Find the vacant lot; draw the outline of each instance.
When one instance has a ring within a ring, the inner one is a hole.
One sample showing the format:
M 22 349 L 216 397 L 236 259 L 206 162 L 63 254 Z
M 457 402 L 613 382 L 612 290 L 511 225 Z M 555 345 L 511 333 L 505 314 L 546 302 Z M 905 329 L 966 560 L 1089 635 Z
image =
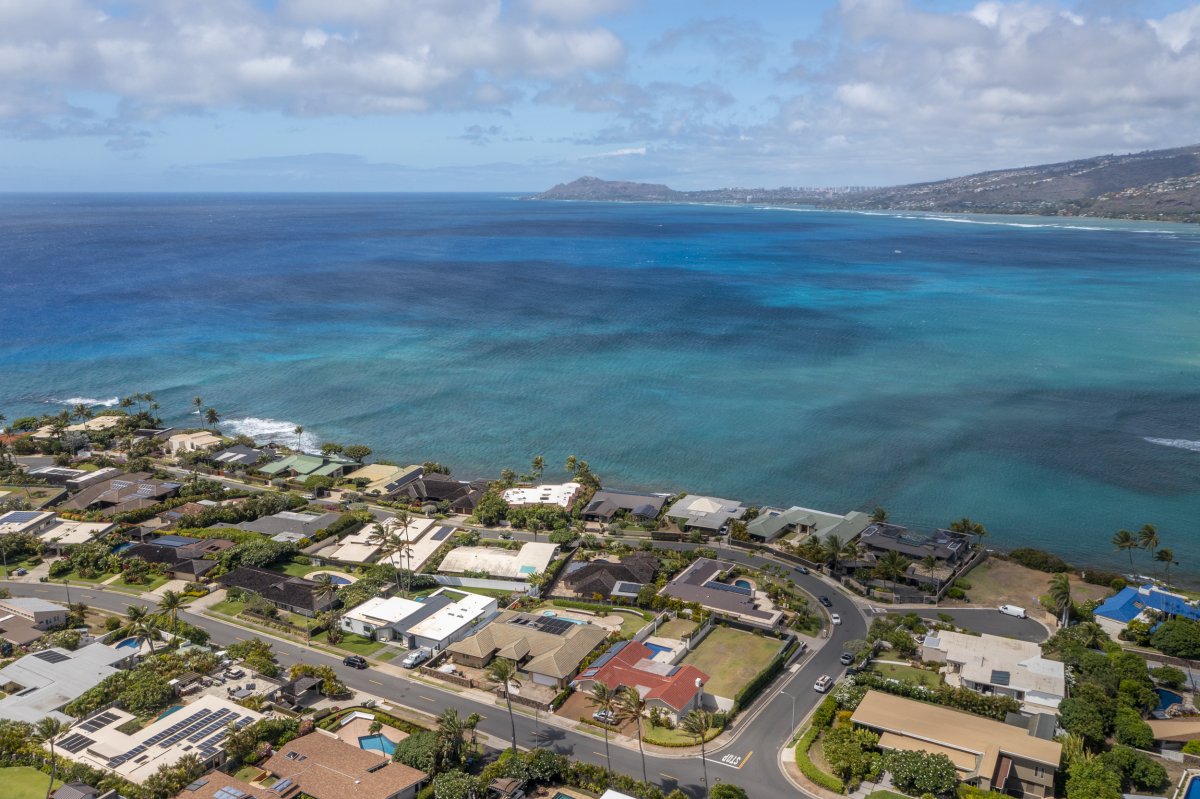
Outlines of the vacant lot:
M 1038 606 L 1037 598 L 1048 592 L 1051 574 L 1027 568 L 1015 563 L 990 557 L 986 562 L 973 570 L 963 579 L 972 586 L 967 592 L 968 602 L 945 600 L 940 604 L 949 607 L 967 605 L 978 605 L 994 607 L 1004 604 L 1013 604 L 1032 610 Z M 1076 602 L 1103 598 L 1111 592 L 1105 587 L 1085 583 L 1075 575 L 1070 575 L 1072 595 Z
M 705 688 L 707 693 L 733 698 L 741 688 L 770 662 L 782 645 L 781 641 L 765 635 L 761 636 L 727 627 L 717 627 L 701 642 L 699 646 L 684 658 L 683 663 L 692 665 L 709 675 L 710 679 Z
M 50 781 L 49 775 L 30 767 L 12 767 L 0 769 L 0 799 L 38 799 L 45 796 L 47 787 Z M 55 788 L 62 784 L 60 780 L 55 780 L 54 784 Z
M 693 620 L 681 617 L 677 617 L 665 623 L 660 625 L 655 635 L 660 637 L 677 639 L 681 639 L 683 635 L 690 633 L 696 629 L 697 625 Z

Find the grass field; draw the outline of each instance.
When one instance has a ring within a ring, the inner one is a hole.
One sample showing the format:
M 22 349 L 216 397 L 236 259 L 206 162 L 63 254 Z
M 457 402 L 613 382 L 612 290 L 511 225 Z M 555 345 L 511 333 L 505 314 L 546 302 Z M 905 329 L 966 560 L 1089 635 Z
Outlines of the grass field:
M 246 603 L 242 601 L 225 600 L 210 606 L 209 610 L 223 615 L 232 616 L 236 616 L 244 610 Z
M 274 571 L 280 571 L 293 577 L 303 577 L 310 572 L 320 570 L 327 570 L 322 567 L 314 566 L 308 558 L 304 558 L 307 563 L 299 563 L 294 556 L 291 560 L 281 566 L 275 566 Z
M 778 639 L 762 636 L 727 627 L 717 627 L 690 653 L 681 662 L 692 665 L 709 675 L 710 679 L 704 690 L 709 693 L 731 698 L 770 662 L 782 645 Z
M 45 796 L 47 786 L 49 782 L 49 775 L 31 767 L 11 767 L 0 769 L 0 799 L 39 799 Z M 61 785 L 61 780 L 55 780 L 54 785 L 56 789 Z
M 966 603 L 943 599 L 942 605 L 949 607 L 965 604 L 997 607 L 1002 604 L 1015 604 L 1032 611 L 1037 607 L 1033 596 L 1042 596 L 1048 592 L 1051 574 L 1027 568 L 1016 563 L 995 558 L 990 558 L 974 569 L 964 578 L 972 587 L 967 591 L 968 599 Z M 1070 575 L 1072 598 L 1078 603 L 1091 599 L 1102 599 L 1111 592 L 1106 587 L 1084 583 L 1077 575 Z
M 912 799 L 906 795 L 888 790 L 877 790 L 867 795 L 866 799 Z
M 677 617 L 659 626 L 655 635 L 661 637 L 679 639 L 684 635 L 689 633 L 696 629 L 697 625 L 693 620 L 681 617 Z
M 871 670 L 888 679 L 894 679 L 904 682 L 915 684 L 923 684 L 930 687 L 935 687 L 942 682 L 941 676 L 935 672 L 929 670 L 919 669 L 910 666 L 876 662 L 871 665 Z
M 373 641 L 352 633 L 344 633 L 341 641 L 337 645 L 328 643 L 327 631 L 324 631 L 317 635 L 313 636 L 313 640 L 329 646 L 333 646 L 351 653 L 365 656 L 369 656 L 385 646 L 383 643 Z
M 669 746 L 696 745 L 697 741 L 695 737 L 677 728 L 672 730 L 646 724 L 643 731 L 643 741 L 647 743 Z M 705 735 L 705 742 L 710 741 L 720 734 L 721 730 L 711 727 Z

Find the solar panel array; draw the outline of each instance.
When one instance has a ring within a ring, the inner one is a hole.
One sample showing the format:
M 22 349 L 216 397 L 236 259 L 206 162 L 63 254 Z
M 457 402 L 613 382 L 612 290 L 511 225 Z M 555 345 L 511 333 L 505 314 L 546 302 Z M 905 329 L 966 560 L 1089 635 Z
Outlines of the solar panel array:
M 451 534 L 455 528 L 451 527 L 441 527 L 431 536 L 431 540 L 436 541 L 441 541 Z
M 43 512 L 25 511 L 14 511 L 0 516 L 0 520 L 4 523 L 25 523 L 33 520 L 41 516 Z
M 229 786 L 223 786 L 214 793 L 214 799 L 242 799 L 248 795 L 239 789 Z
M 753 590 L 749 588 L 730 584 L 722 583 L 715 581 L 709 581 L 703 585 L 706 588 L 724 591 L 739 594 L 745 596 L 753 596 Z
M 74 754 L 95 742 L 94 740 L 83 735 L 76 733 L 58 742 L 58 747 L 63 750 Z
M 228 734 L 228 725 L 232 723 L 239 729 L 252 722 L 251 716 L 243 716 L 229 709 L 222 709 L 214 712 L 208 708 L 192 714 L 185 719 L 156 734 L 143 743 L 134 747 L 126 753 L 108 761 L 108 768 L 115 768 L 123 763 L 140 755 L 156 744 L 161 748 L 168 748 L 186 739 L 189 744 L 200 742 L 197 753 L 202 760 L 206 760 L 217 752 L 220 744 Z
M 89 719 L 80 725 L 78 729 L 89 732 L 94 732 L 108 725 L 117 720 L 120 717 L 110 711 L 106 711 Z
M 49 663 L 55 664 L 69 660 L 69 656 L 53 650 L 47 650 L 35 653 L 34 656 Z

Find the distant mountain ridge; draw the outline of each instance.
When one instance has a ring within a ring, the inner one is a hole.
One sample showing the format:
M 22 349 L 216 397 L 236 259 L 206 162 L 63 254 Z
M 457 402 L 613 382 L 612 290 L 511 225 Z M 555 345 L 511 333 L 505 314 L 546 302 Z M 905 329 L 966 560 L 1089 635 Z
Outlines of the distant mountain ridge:
M 1200 222 L 1200 144 L 1186 147 L 1120 155 L 1106 155 L 1060 163 L 991 171 L 939 181 L 871 189 L 811 189 L 803 188 L 755 189 L 735 188 L 695 191 L 676 191 L 664 185 L 604 180 L 590 176 L 557 186 L 531 199 L 611 201 L 767 203 L 792 204 L 839 209 L 856 209 L 1053 215 Z

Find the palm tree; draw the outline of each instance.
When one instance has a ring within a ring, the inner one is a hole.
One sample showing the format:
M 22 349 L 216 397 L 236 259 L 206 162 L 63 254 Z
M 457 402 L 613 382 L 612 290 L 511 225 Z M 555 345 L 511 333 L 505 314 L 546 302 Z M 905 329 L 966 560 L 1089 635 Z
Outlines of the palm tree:
M 445 708 L 437 720 L 436 743 L 434 762 L 434 772 L 440 771 L 444 768 L 451 769 L 461 766 L 464 760 L 466 722 L 458 714 L 457 710 L 453 708 Z
M 219 412 L 214 408 L 210 407 L 206 409 L 204 416 L 206 421 L 210 426 L 214 426 L 219 422 L 220 418 Z
M 961 519 L 951 523 L 948 529 L 952 531 L 976 536 L 980 546 L 987 533 L 986 528 L 981 523 L 975 522 L 964 516 Z
M 158 626 L 155 619 L 145 606 L 137 605 L 127 606 L 127 616 L 129 621 L 128 630 L 129 635 L 134 638 L 140 643 L 148 642 L 150 647 L 150 654 L 154 655 L 154 641 L 158 634 Z
M 40 744 L 48 744 L 50 749 L 51 765 L 50 779 L 46 793 L 46 799 L 49 799 L 53 786 L 56 774 L 56 762 L 55 739 L 67 730 L 67 725 L 58 719 L 49 716 L 42 719 L 33 727 L 31 734 L 34 741 Z
M 873 523 L 882 523 L 886 522 L 889 516 L 888 512 L 883 506 L 876 506 L 871 515 L 869 520 Z
M 336 593 L 338 586 L 330 573 L 324 572 L 311 579 L 316 585 L 312 592 L 314 601 L 314 605 L 319 605 L 322 600 L 328 599 Z M 311 620 L 306 619 L 306 634 L 308 639 L 311 640 Z M 331 619 L 330 624 L 332 625 L 335 620 Z
M 701 747 L 701 751 L 705 790 L 706 798 L 709 792 L 709 784 L 707 776 L 705 745 L 707 733 L 712 725 L 712 715 L 707 710 L 695 709 L 690 711 L 682 720 L 679 725 L 685 732 L 697 739 Z
M 1155 559 L 1155 552 L 1159 545 L 1160 540 L 1156 526 L 1148 523 L 1139 528 L 1138 535 L 1139 547 L 1149 551 L 1152 559 Z
M 79 403 L 74 406 L 72 413 L 72 417 L 80 420 L 91 419 L 94 415 L 90 407 L 83 403 Z
M 1064 572 L 1058 572 L 1051 578 L 1048 596 L 1055 611 L 1060 617 L 1064 627 L 1068 625 L 1072 605 L 1071 588 L 1068 575 Z
M 618 722 L 622 724 L 635 719 L 637 726 L 637 736 L 642 763 L 643 777 L 643 782 L 648 783 L 647 770 L 643 746 L 643 720 L 647 711 L 647 704 L 634 686 L 622 686 L 617 692 L 615 708 L 615 712 Z
M 892 584 L 893 595 L 899 579 L 905 574 L 911 561 L 898 552 L 894 551 L 888 551 L 878 559 L 875 568 L 876 575 Z
M 157 608 L 160 613 L 169 614 L 171 622 L 172 642 L 173 647 L 178 645 L 178 637 L 177 632 L 178 620 L 177 618 L 179 609 L 185 605 L 184 596 L 173 590 L 165 590 L 157 604 Z
M 204 402 L 203 398 L 199 396 L 195 396 L 192 401 L 192 402 L 195 407 L 197 416 L 201 414 Z
M 1169 570 L 1172 565 L 1179 565 L 1173 559 L 1173 551 L 1168 548 L 1163 548 L 1158 550 L 1154 560 L 1164 564 L 1164 582 L 1169 588 Z
M 1075 637 L 1079 644 L 1088 649 L 1099 649 L 1107 636 L 1100 624 L 1094 621 L 1086 621 L 1081 623 L 1074 628 Z
M 1131 570 L 1133 569 L 1133 561 L 1132 550 L 1139 548 L 1139 543 L 1137 537 L 1130 531 L 1122 528 L 1115 533 L 1111 541 L 1117 551 L 1125 550 L 1128 554 Z
M 840 567 L 842 559 L 854 556 L 857 552 L 857 546 L 852 542 L 844 541 L 834 533 L 829 533 L 826 537 L 824 543 L 824 554 L 831 566 L 832 571 L 836 572 Z
M 920 562 L 921 567 L 925 570 L 928 576 L 933 580 L 933 576 L 940 565 L 938 558 L 934 555 L 930 554 L 922 558 Z M 935 590 L 938 586 L 941 580 L 935 580 Z
M 397 591 L 407 595 L 407 587 L 410 583 L 411 570 L 407 571 L 403 570 L 403 563 L 406 555 L 411 562 L 411 547 L 406 537 L 394 532 L 390 525 L 383 523 L 376 523 L 368 538 L 368 542 L 379 547 L 379 559 L 391 561 L 392 555 L 399 555 L 400 566 L 396 567 L 394 562 Z M 405 590 L 401 585 L 401 573 L 405 574 Z
M 602 714 L 605 720 L 603 724 L 607 766 L 610 775 L 612 771 L 609 738 L 609 725 L 607 720 L 614 716 L 617 702 L 617 692 L 601 681 L 596 681 L 592 685 L 588 699 L 590 705 L 597 709 L 597 713 Z
M 297 440 L 296 451 L 300 452 L 302 437 L 305 428 L 301 425 L 297 425 L 294 430 L 295 435 L 297 436 Z
M 511 687 L 520 688 L 521 684 L 517 677 L 518 671 L 516 662 L 502 657 L 495 657 L 488 665 L 486 669 L 486 676 L 489 681 L 503 686 L 508 712 L 510 716 L 512 752 L 516 752 L 516 741 L 515 718 L 513 714 L 510 692 Z

